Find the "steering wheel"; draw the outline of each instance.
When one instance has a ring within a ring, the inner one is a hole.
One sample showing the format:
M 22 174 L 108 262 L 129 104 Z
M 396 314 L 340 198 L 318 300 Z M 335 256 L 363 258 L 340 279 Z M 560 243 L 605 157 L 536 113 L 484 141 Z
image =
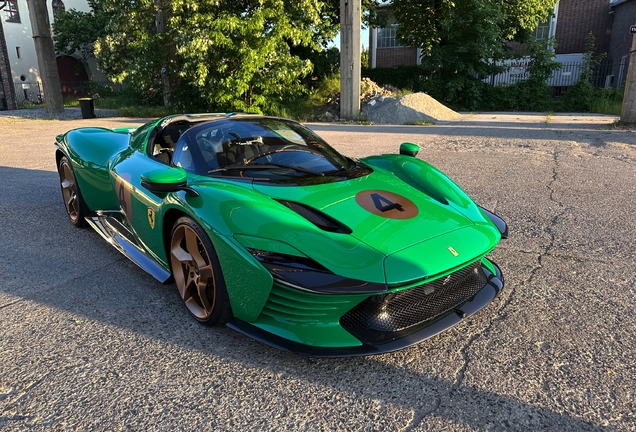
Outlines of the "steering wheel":
M 214 151 L 214 144 L 209 139 L 202 137 L 199 139 L 199 143 L 202 145 L 202 149 L 206 150 L 207 151 Z
M 244 162 L 245 165 L 249 164 L 255 160 L 263 157 L 278 153 L 295 152 L 300 152 L 309 153 L 322 156 L 321 154 L 313 151 L 309 149 L 297 148 L 298 147 L 292 148 L 295 145 L 288 145 L 276 150 L 267 151 L 261 154 L 255 156 Z

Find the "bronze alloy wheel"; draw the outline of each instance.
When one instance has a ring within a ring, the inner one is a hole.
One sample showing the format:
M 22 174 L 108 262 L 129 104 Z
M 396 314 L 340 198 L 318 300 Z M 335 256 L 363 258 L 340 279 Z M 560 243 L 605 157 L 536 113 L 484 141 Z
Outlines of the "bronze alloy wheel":
M 184 217 L 177 221 L 172 232 L 170 247 L 170 256 L 173 275 L 180 295 L 190 313 L 199 321 L 207 325 L 212 325 L 228 321 L 231 314 L 224 282 L 214 249 L 208 237 L 200 226 L 190 218 Z
M 58 167 L 62 196 L 67 212 L 73 224 L 77 226 L 85 226 L 84 216 L 85 214 L 84 207 L 84 203 L 78 188 L 73 170 L 71 167 L 70 163 L 66 157 L 62 157 Z

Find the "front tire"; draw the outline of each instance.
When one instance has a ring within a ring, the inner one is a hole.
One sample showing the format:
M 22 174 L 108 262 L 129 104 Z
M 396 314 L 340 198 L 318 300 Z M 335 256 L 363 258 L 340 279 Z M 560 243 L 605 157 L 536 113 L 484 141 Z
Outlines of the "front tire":
M 220 325 L 226 323 L 232 316 L 231 308 L 219 261 L 212 243 L 202 227 L 189 217 L 182 217 L 176 221 L 173 228 L 170 241 L 170 260 L 174 279 L 179 293 L 190 314 L 198 321 L 206 326 Z
M 72 224 L 78 227 L 85 227 L 87 224 L 85 217 L 88 212 L 87 207 L 82 196 L 71 164 L 67 157 L 63 156 L 60 160 L 58 166 L 58 172 L 60 180 L 61 191 L 66 210 Z

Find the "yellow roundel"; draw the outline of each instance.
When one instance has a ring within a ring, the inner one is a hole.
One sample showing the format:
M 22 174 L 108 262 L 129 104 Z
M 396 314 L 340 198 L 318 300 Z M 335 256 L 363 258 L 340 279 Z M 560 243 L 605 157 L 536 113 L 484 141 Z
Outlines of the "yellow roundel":
M 129 182 L 131 177 L 130 173 L 123 173 L 116 177 L 116 190 L 117 196 L 120 206 L 128 221 L 132 222 L 132 213 L 131 190 L 131 186 Z
M 419 211 L 415 203 L 403 196 L 391 192 L 379 190 L 367 190 L 358 193 L 355 197 L 357 203 L 366 210 L 375 215 L 391 219 L 409 219 L 415 217 Z
M 148 221 L 151 228 L 152 229 L 154 229 L 155 225 L 155 212 L 152 208 L 148 208 L 148 213 L 147 211 L 148 217 Z

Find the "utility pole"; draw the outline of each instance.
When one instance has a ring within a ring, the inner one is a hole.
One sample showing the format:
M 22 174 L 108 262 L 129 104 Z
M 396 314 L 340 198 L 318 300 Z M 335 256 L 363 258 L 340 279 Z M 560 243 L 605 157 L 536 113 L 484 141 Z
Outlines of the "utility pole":
M 44 89 L 44 93 L 46 105 L 46 110 L 48 113 L 59 114 L 64 112 L 63 100 L 53 41 L 52 38 L 46 0 L 27 0 L 28 5 L 34 43 L 37 57 L 40 76 Z
M 361 19 L 361 0 L 340 0 L 340 39 L 341 43 L 340 52 L 340 114 L 341 119 L 353 120 L 358 117 L 360 110 L 361 53 L 361 43 L 360 39 Z
M 630 32 L 632 35 L 632 43 L 630 53 L 626 84 L 621 114 L 621 121 L 625 123 L 636 123 L 636 25 L 630 26 Z

